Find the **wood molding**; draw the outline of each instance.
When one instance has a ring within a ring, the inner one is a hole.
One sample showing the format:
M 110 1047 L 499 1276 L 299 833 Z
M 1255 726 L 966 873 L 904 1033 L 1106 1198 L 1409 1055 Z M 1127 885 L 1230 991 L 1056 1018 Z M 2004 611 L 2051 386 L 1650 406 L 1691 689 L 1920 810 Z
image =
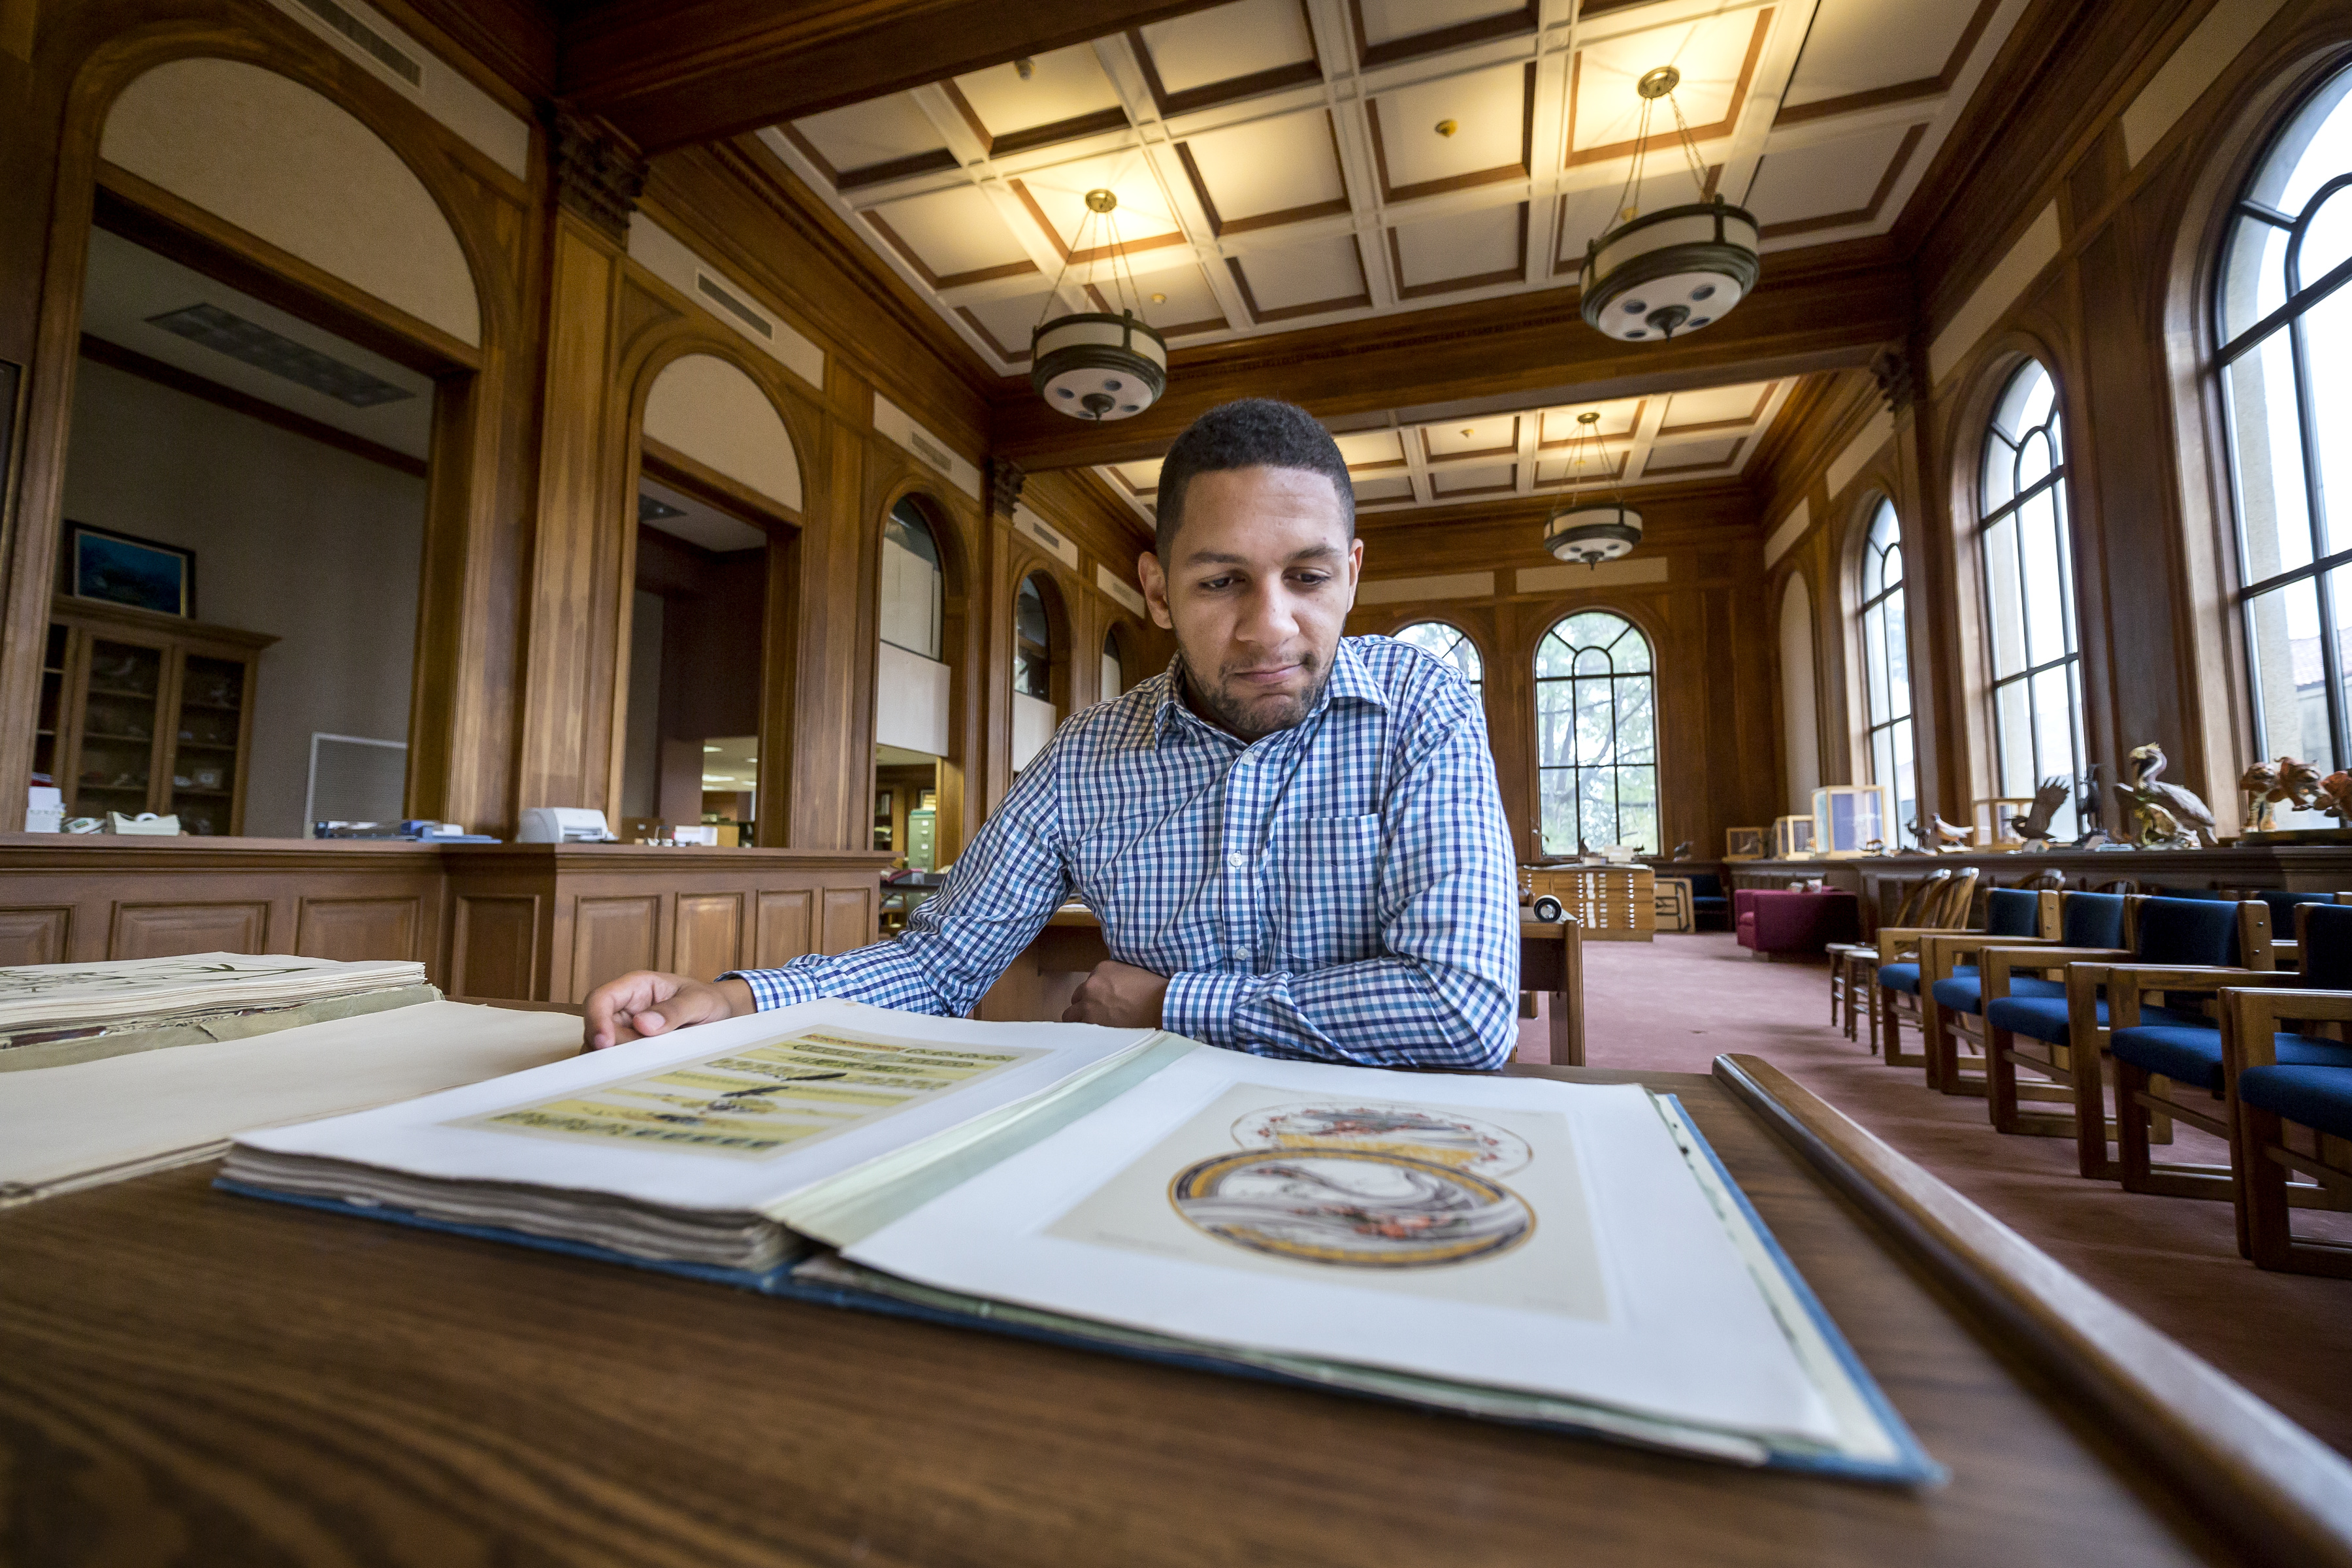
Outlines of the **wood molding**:
M 639 146 L 656 152 L 726 137 L 1108 36 L 1202 7 L 1213 0 L 1070 0 L 1047 7 L 1008 7 L 999 0 L 862 0 L 830 6 L 748 5 L 740 0 L 612 0 L 572 15 L 564 29 L 558 76 L 561 94 L 572 107 L 605 117 Z
M 2002 1224 L 1758 1057 L 1717 1057 L 1713 1076 L 1961 1299 L 1972 1312 L 2078 1403 L 2084 1414 L 2164 1474 L 2200 1512 L 2269 1561 L 2352 1564 L 2352 1464 L 2189 1351 L 2089 1287 Z
M 772 534 L 797 531 L 804 521 L 799 512 L 648 435 L 640 435 L 642 468 L 655 478 L 759 527 Z
M 84 331 L 79 352 L 85 358 L 367 459 L 421 479 L 428 473 L 428 462 L 233 388 Z

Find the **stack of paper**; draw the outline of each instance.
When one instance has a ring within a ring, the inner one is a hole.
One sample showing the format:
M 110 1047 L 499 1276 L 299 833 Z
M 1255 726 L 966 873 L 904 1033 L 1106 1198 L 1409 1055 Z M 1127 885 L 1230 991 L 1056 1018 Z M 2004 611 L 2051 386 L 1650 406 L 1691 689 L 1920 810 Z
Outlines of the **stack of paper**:
M 215 952 L 144 960 L 0 967 L 0 1070 L 225 1038 L 437 998 L 421 963 L 396 961 L 345 962 L 281 955 L 252 955 Z
M 239 1137 L 220 1179 L 231 1190 L 638 1263 L 759 1289 L 1619 1438 L 1717 1458 L 1916 1483 L 1937 1475 L 1672 1099 L 1633 1087 L 1414 1074 L 1262 1059 L 1150 1031 L 954 1022 L 819 1002 L 666 1037 L 374 1111 Z

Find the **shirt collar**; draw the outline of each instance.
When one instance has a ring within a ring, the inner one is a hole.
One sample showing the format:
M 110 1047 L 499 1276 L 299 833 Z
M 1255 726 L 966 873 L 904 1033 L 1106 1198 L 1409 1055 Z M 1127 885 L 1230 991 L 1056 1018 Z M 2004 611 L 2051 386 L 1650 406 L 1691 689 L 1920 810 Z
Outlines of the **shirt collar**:
M 1386 709 L 1390 700 L 1353 647 L 1353 639 L 1343 637 L 1337 643 L 1330 675 L 1314 707 L 1302 718 L 1301 725 L 1333 703 L 1356 702 Z M 1154 744 L 1164 743 L 1174 728 L 1185 722 L 1239 744 L 1238 739 L 1192 712 L 1183 696 L 1183 659 L 1180 651 L 1161 676 L 1164 685 L 1155 714 Z

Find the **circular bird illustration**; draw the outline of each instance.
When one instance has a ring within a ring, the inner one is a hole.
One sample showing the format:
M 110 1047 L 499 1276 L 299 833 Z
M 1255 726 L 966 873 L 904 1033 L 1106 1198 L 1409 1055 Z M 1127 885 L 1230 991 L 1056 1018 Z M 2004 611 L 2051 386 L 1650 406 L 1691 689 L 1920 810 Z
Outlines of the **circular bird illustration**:
M 1169 1188 L 1170 1201 L 1185 1220 L 1218 1239 L 1263 1253 L 1320 1265 L 1394 1269 L 1455 1264 L 1504 1252 L 1523 1243 L 1535 1230 L 1535 1214 L 1523 1199 L 1499 1183 L 1452 1166 L 1376 1150 L 1331 1148 L 1306 1151 L 1255 1149 L 1202 1159 L 1178 1174 Z
M 1233 1125 L 1233 1137 L 1241 1147 L 1301 1150 L 1358 1149 L 1390 1152 L 1492 1178 L 1509 1175 L 1526 1165 L 1533 1156 L 1526 1141 L 1507 1129 L 1453 1111 L 1437 1111 L 1408 1105 L 1375 1102 L 1368 1104 L 1319 1103 L 1280 1106 L 1246 1114 Z

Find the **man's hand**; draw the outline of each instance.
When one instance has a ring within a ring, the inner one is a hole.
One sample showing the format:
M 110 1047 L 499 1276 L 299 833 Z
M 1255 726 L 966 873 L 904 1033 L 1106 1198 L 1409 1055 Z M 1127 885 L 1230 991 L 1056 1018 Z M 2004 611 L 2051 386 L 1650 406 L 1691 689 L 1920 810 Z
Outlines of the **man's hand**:
M 1061 1021 L 1125 1027 L 1159 1026 L 1169 978 L 1137 966 L 1108 960 L 1097 965 L 1076 990 Z
M 735 977 L 712 984 L 671 973 L 638 970 L 596 987 L 585 1004 L 585 1047 L 600 1049 L 688 1026 L 753 1013 L 757 1007 L 748 983 Z

